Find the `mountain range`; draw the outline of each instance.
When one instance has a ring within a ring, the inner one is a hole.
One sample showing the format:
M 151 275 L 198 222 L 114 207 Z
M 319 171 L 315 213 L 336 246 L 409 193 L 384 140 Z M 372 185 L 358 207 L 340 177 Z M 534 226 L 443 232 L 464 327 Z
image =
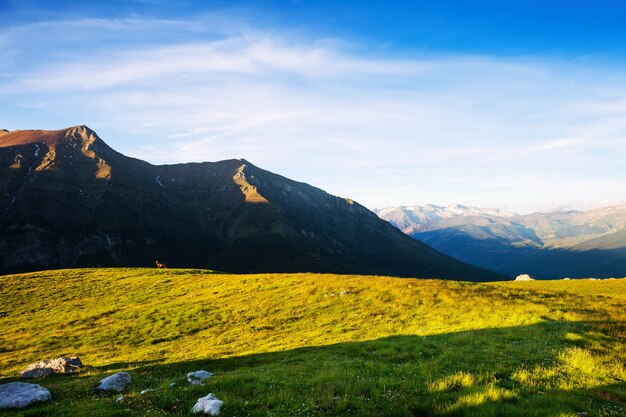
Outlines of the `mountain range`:
M 445 207 L 429 204 L 422 206 L 411 206 L 393 207 L 376 210 L 377 214 L 408 235 L 462 261 L 511 276 L 527 273 L 541 279 L 572 277 L 626 277 L 626 206 L 610 207 L 584 211 L 561 211 L 521 215 L 501 210 L 470 207 L 457 204 Z
M 94 266 L 154 266 L 156 259 L 171 266 L 208 268 L 232 272 L 323 272 L 369 274 L 475 280 L 505 279 L 502 275 L 465 264 L 405 235 L 353 200 L 333 196 L 318 188 L 271 173 L 241 159 L 212 162 L 158 165 L 125 156 L 109 147 L 95 132 L 84 125 L 55 131 L 34 130 L 0 131 L 0 272 L 9 272 L 48 268 Z

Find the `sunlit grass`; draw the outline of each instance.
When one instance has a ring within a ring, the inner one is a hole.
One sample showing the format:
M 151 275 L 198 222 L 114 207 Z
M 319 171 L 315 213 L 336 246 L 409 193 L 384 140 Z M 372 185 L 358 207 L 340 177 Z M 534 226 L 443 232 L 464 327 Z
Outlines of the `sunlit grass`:
M 197 270 L 89 269 L 54 271 L 0 277 L 0 376 L 10 382 L 28 363 L 64 355 L 79 355 L 88 368 L 74 377 L 51 377 L 41 382 L 52 390 L 54 402 L 31 409 L 46 415 L 186 415 L 196 399 L 211 391 L 226 403 L 222 415 L 390 415 L 573 415 L 584 410 L 591 416 L 626 410 L 620 398 L 625 398 L 625 280 L 593 281 L 588 280 L 516 282 L 485 284 L 380 277 L 301 274 L 228 275 Z M 113 397 L 94 394 L 93 389 L 98 379 L 117 370 L 129 371 L 134 381 L 122 404 L 116 404 Z M 190 386 L 184 379 L 186 372 L 203 368 L 215 373 L 205 387 Z M 158 390 L 141 396 L 143 388 Z

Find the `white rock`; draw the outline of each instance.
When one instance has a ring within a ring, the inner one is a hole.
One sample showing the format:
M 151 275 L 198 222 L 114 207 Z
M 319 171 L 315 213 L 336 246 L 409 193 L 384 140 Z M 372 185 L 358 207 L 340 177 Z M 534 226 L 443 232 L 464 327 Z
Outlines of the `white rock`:
M 197 402 L 192 409 L 191 412 L 195 414 L 202 413 L 213 416 L 218 415 L 222 406 L 224 405 L 224 402 L 218 399 L 211 393 L 204 397 L 199 398 Z
M 213 374 L 207 371 L 203 370 L 198 370 L 200 371 L 189 372 L 187 375 L 187 380 L 191 383 L 195 385 L 203 384 L 202 383 L 202 382 L 213 375 Z
M 531 276 L 527 274 L 520 274 L 522 275 L 518 275 L 515 279 L 515 281 L 530 281 L 535 279 Z
M 119 403 L 123 401 L 124 400 L 124 396 L 121 395 L 116 398 L 116 403 Z
M 142 390 L 140 393 L 140 395 L 143 395 L 149 392 L 152 392 L 156 390 L 154 389 L 144 389 L 146 390 Z
M 126 389 L 127 385 L 131 382 L 131 378 L 129 374 L 125 372 L 120 372 L 100 380 L 100 384 L 98 387 L 99 390 L 111 390 L 121 392 Z
M 51 393 L 45 388 L 36 384 L 17 382 L 5 384 L 0 385 L 0 409 L 23 408 L 35 402 L 46 401 L 51 400 Z

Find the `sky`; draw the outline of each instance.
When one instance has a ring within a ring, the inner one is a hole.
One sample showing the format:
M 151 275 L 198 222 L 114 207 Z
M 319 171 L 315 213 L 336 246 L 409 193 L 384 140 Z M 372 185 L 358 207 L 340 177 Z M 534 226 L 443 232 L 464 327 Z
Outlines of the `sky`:
M 618 1 L 311 1 L 160 1 L 38 1 L 0 0 L 0 129 L 56 129 L 83 124 L 90 127 L 116 151 L 157 164 L 244 158 L 257 166 L 355 200 L 371 209 L 402 205 L 453 204 L 500 208 L 521 213 L 562 209 L 585 209 L 626 203 L 626 2 Z

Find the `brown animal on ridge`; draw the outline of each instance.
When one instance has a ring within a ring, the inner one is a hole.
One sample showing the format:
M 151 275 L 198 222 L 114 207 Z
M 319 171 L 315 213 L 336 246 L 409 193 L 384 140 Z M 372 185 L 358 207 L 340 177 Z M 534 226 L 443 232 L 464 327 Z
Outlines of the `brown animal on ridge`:
M 166 264 L 163 263 L 157 260 L 156 263 L 156 267 L 159 269 L 163 268 L 164 269 L 168 268 L 167 267 Z

